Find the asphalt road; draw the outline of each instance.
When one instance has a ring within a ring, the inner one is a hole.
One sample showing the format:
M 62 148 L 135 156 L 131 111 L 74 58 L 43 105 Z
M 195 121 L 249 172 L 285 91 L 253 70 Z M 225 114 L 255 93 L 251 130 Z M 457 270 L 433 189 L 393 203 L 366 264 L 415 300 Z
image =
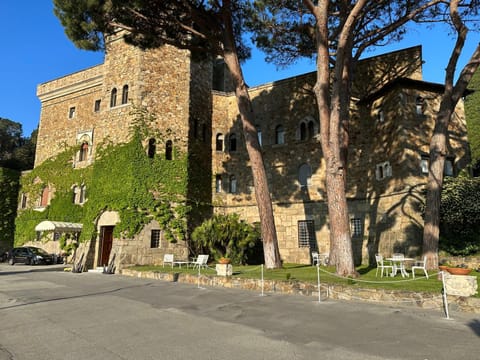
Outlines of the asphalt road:
M 31 266 L 0 264 L 0 360 L 13 359 L 57 360 L 77 359 L 193 359 L 197 360 L 316 359 L 354 360 L 365 359 L 418 359 L 423 360 L 462 359 L 475 360 L 480 358 L 480 316 L 463 313 L 450 313 L 450 320 L 437 310 L 420 310 L 415 308 L 328 300 L 319 303 L 315 297 L 292 296 L 275 294 L 264 296 L 254 292 L 233 289 L 203 288 L 186 284 L 91 273 L 75 274 L 52 270 L 59 267 Z

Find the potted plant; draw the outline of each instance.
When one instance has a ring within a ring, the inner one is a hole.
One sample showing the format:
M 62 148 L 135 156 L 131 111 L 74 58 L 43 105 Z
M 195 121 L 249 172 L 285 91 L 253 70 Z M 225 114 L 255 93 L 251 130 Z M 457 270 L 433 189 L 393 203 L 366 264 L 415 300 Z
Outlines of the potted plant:
M 455 267 L 449 267 L 446 269 L 450 274 L 455 275 L 466 275 L 470 274 L 471 270 L 466 267 L 467 266 L 463 264 Z
M 230 264 L 231 261 L 230 258 L 224 257 L 223 256 L 219 258 L 218 261 L 221 264 Z

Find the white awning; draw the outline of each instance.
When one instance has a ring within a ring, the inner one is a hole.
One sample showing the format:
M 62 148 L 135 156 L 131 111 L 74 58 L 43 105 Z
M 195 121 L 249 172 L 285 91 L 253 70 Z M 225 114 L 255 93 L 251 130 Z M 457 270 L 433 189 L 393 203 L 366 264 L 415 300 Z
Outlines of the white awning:
M 35 227 L 35 231 L 40 231 L 38 232 L 44 231 L 67 232 L 81 232 L 83 225 L 84 224 L 78 223 L 63 222 L 55 221 L 42 221 Z

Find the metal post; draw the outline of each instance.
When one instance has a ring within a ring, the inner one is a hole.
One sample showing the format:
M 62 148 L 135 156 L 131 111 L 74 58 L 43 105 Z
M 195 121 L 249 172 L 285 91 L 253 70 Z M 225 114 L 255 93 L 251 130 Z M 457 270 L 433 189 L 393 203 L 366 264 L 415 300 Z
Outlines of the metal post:
M 320 276 L 319 265 L 317 261 L 317 278 L 318 294 L 318 301 L 320 304 L 321 300 L 321 291 L 320 280 Z
M 264 264 L 261 264 L 261 296 L 264 296 Z
M 449 319 L 448 305 L 447 298 L 446 288 L 445 284 L 445 280 L 444 271 L 441 271 L 442 281 L 442 287 L 443 285 L 442 291 L 443 295 L 443 299 L 445 310 L 446 318 Z
M 200 288 L 200 264 L 198 267 L 197 283 L 197 287 Z

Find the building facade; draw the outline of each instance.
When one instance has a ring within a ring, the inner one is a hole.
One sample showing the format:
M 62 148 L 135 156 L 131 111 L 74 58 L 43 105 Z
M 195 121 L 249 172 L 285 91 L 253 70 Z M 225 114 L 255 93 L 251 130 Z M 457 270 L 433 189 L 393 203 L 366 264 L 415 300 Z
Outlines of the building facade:
M 120 37 L 109 41 L 103 64 L 39 85 L 37 93 L 42 106 L 39 126 L 35 169 L 68 148 L 76 149 L 71 157 L 71 168 L 80 170 L 94 166 L 102 143 L 121 144 L 129 141 L 140 109 L 154 115 L 148 128 L 162 134 L 161 138 L 149 135 L 142 139 L 145 157 L 161 156 L 174 162 L 176 152 L 188 154 L 186 163 L 188 178 L 183 200 L 201 205 L 188 220 L 186 238 L 176 242 L 167 241 L 158 220 L 149 221 L 133 237 L 115 236 L 114 228 L 123 220 L 115 208 L 99 210 L 95 217 L 96 235 L 81 246 L 89 267 L 103 265 L 115 255 L 121 264 L 159 264 L 165 252 L 174 252 L 179 258 L 186 258 L 190 251 L 188 233 L 194 226 L 213 213 L 237 213 L 250 223 L 258 221 L 252 175 L 246 150 L 235 96 L 222 63 L 202 60 L 186 51 L 167 46 L 160 49 L 145 51 L 126 45 Z M 359 63 L 352 91 L 347 193 L 355 260 L 357 264 L 370 262 L 376 252 L 389 253 L 400 251 L 413 256 L 421 252 L 423 222 L 421 212 L 428 173 L 428 146 L 443 87 L 437 84 L 422 82 L 421 47 L 415 47 L 364 60 Z M 281 256 L 284 262 L 310 263 L 312 251 L 329 252 L 329 236 L 325 184 L 325 162 L 322 155 L 319 133 L 319 119 L 313 90 L 316 74 L 311 73 L 250 88 L 258 135 L 263 151 L 273 205 Z M 454 176 L 468 164 L 469 156 L 463 105 L 460 101 L 451 125 L 446 175 Z M 44 178 L 34 179 L 45 184 L 41 193 L 21 195 L 31 198 L 18 211 L 32 207 L 48 208 L 55 197 L 55 181 Z M 78 183 L 74 189 L 73 201 L 84 196 L 79 206 L 88 200 L 88 184 Z M 82 195 L 82 185 L 87 187 L 86 194 Z

